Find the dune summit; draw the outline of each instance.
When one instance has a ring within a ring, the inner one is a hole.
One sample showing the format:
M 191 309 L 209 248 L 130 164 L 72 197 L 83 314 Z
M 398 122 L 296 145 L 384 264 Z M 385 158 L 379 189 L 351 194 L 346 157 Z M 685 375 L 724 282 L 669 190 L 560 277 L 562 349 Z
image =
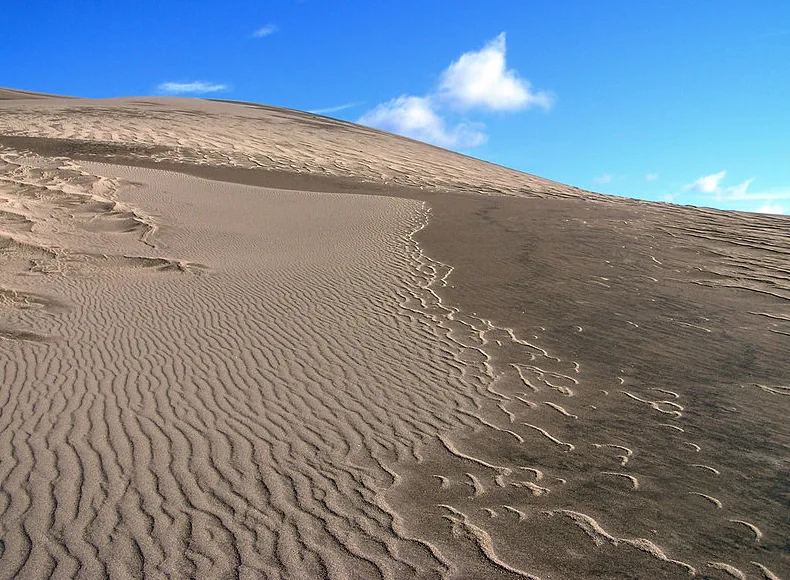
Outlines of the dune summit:
M 790 267 L 790 222 L 787 218 L 653 204 L 598 195 L 353 124 L 264 105 L 175 98 L 76 99 L 1 89 L 0 102 L 0 578 L 132 578 L 786 578 L 790 569 Z

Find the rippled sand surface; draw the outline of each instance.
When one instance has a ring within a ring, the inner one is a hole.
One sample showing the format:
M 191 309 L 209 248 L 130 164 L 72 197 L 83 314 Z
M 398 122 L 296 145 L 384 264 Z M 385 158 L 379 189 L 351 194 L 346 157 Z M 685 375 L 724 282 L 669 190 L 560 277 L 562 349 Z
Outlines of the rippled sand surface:
M 516 193 L 526 189 L 533 195 L 539 194 L 583 196 L 586 192 L 538 177 L 508 169 L 394 135 L 312 114 L 255 104 L 218 102 L 199 99 L 147 97 L 91 100 L 51 98 L 8 100 L 4 109 L 14 111 L 0 119 L 1 134 L 66 140 L 87 154 L 131 156 L 141 159 L 248 168 L 280 169 L 291 172 L 350 177 L 354 180 L 433 188 L 442 187 L 460 187 L 484 193 Z M 121 150 L 113 144 L 124 144 Z
M 785 352 L 790 350 L 790 237 L 787 220 L 613 200 L 350 124 L 272 107 L 181 99 L 65 99 L 0 90 L 0 578 L 45 578 L 785 578 L 790 567 L 790 393 Z M 275 171 L 280 183 L 312 183 L 311 189 L 265 187 Z

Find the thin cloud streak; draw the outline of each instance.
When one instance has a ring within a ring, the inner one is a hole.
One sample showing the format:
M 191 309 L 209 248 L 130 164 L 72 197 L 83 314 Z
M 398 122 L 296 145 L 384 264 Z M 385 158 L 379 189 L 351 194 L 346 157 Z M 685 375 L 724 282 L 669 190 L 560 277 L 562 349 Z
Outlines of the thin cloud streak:
M 310 110 L 307 112 L 321 115 L 325 114 L 337 112 L 345 110 L 362 105 L 365 102 L 361 101 L 357 101 L 335 106 L 329 107 Z
M 611 182 L 613 178 L 610 174 L 604 174 L 602 175 L 594 178 L 593 181 L 598 184 L 606 184 Z
M 165 82 L 158 85 L 157 90 L 160 92 L 172 94 L 203 94 L 224 91 L 229 89 L 228 85 L 213 83 L 202 81 L 193 81 L 189 82 Z
M 783 30 L 765 33 L 758 35 L 757 38 L 762 39 L 772 38 L 777 37 L 783 36 L 790 35 L 790 29 L 786 29 L 788 30 Z
M 790 200 L 790 187 L 784 188 L 778 188 L 760 191 L 748 192 L 744 190 L 739 191 L 739 186 L 730 189 L 730 194 L 722 197 L 723 200 L 748 201 L 777 201 Z
M 279 30 L 277 26 L 273 24 L 268 24 L 260 28 L 255 31 L 252 36 L 256 38 L 260 38 L 268 36 L 275 33 Z
M 697 205 L 706 205 L 713 201 L 717 202 L 717 207 L 725 207 L 736 204 L 744 211 L 779 214 L 785 213 L 786 204 L 777 202 L 790 202 L 790 187 L 779 187 L 766 190 L 751 191 L 750 187 L 756 178 L 750 178 L 731 186 L 723 186 L 722 183 L 726 175 L 726 169 L 720 172 L 701 177 L 691 183 L 684 186 L 677 192 L 666 196 L 665 200 L 670 202 Z

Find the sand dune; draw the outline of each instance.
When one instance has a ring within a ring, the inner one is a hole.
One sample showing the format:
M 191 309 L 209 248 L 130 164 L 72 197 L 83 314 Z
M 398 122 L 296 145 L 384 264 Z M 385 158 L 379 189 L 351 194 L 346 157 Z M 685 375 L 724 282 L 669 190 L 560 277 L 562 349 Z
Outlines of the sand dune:
M 533 195 L 539 194 L 585 196 L 586 192 L 538 177 L 507 169 L 418 142 L 313 114 L 260 105 L 179 98 L 147 97 L 92 100 L 80 99 L 78 105 L 71 99 L 21 99 L 13 102 L 13 115 L 4 115 L 0 121 L 0 135 L 64 139 L 87 154 L 135 156 L 139 158 L 214 166 L 261 168 L 320 175 L 349 177 L 355 180 L 434 188 L 440 187 L 461 188 L 481 193 L 516 193 L 526 189 Z
M 790 238 L 786 219 L 614 200 L 338 121 L 269 107 L 178 99 L 27 99 L 6 90 L 0 103 L 0 356 L 0 577 L 357 578 L 783 578 L 790 568 L 787 490 L 790 450 L 787 352 L 790 347 Z

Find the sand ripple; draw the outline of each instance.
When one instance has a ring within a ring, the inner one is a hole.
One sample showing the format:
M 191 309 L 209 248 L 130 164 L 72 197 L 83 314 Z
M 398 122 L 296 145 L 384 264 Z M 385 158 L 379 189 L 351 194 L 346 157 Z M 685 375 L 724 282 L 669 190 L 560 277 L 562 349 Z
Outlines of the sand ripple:
M 582 364 L 514 332 L 440 300 L 453 268 L 426 256 L 413 237 L 431 218 L 425 204 L 412 200 L 285 191 L 213 182 L 166 172 L 31 157 L 3 149 L 0 182 L 0 376 L 0 443 L 7 452 L 0 463 L 0 577 L 391 578 L 414 577 L 579 578 L 579 571 L 618 578 L 625 569 L 664 579 L 704 573 L 772 577 L 782 530 L 731 488 L 743 476 L 716 462 L 697 434 L 700 405 L 673 385 L 635 383 L 613 373 L 607 385 L 589 381 Z M 760 264 L 766 285 L 777 264 Z
M 507 192 L 520 194 L 582 197 L 592 195 L 578 189 L 467 157 L 405 138 L 317 115 L 261 105 L 192 99 L 147 97 L 97 100 L 54 98 L 5 101 L 0 119 L 0 134 L 54 139 L 68 143 L 71 149 L 86 154 L 135 156 L 148 160 L 282 170 L 288 172 L 350 177 L 356 180 L 432 188 L 458 187 L 486 194 Z

